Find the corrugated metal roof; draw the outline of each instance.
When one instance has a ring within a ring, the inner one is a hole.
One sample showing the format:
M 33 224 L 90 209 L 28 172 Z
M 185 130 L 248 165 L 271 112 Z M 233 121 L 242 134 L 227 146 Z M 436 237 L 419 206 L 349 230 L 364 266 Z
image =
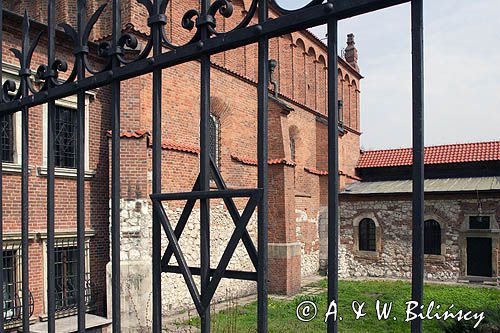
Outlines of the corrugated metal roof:
M 450 192 L 473 191 L 479 191 L 500 190 L 500 179 L 499 175 L 494 177 L 481 177 L 457 178 L 425 179 L 424 184 L 425 192 Z M 412 189 L 412 180 L 394 180 L 392 181 L 356 182 L 347 186 L 341 194 L 373 194 L 396 193 L 411 193 Z

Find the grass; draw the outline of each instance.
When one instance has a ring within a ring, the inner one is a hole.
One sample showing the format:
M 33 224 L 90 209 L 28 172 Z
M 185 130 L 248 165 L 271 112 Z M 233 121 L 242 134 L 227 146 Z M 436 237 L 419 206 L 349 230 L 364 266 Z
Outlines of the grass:
M 411 283 L 399 281 L 340 281 L 339 286 L 339 304 L 338 315 L 344 319 L 339 322 L 339 331 L 351 333 L 360 332 L 410 332 L 410 322 L 405 322 L 406 314 L 406 302 L 411 299 Z M 324 320 L 327 309 L 326 280 L 314 284 L 324 290 L 318 295 L 300 295 L 291 300 L 286 301 L 270 298 L 268 308 L 268 317 L 269 333 L 312 332 L 325 332 L 325 325 Z M 449 305 L 454 304 L 453 313 L 463 308 L 478 311 L 489 309 L 494 312 L 500 312 L 500 289 L 490 288 L 427 284 L 425 288 L 425 302 L 426 306 L 432 300 L 441 306 L 439 314 L 448 309 Z M 256 332 L 256 318 L 257 306 L 254 302 L 244 306 L 235 305 L 230 308 L 223 309 L 216 314 L 212 315 L 212 326 L 215 333 Z M 303 300 L 310 300 L 317 304 L 318 314 L 316 318 L 308 322 L 301 322 L 296 317 L 296 308 Z M 393 303 L 392 311 L 388 320 L 377 320 L 375 306 L 377 298 L 380 302 Z M 443 320 L 425 320 L 424 325 L 424 332 L 444 332 Z M 367 315 L 357 320 L 350 306 L 355 299 L 360 303 L 365 302 L 364 311 Z M 192 319 L 189 324 L 199 326 L 199 319 Z M 450 318 L 447 323 L 453 322 Z

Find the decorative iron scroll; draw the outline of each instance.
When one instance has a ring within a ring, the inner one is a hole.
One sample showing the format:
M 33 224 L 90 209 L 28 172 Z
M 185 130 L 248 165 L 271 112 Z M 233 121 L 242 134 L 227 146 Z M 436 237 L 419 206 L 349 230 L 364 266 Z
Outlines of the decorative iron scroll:
M 153 30 L 159 28 L 162 45 L 168 49 L 166 52 L 171 52 L 178 48 L 194 43 L 200 43 L 200 31 L 206 28 L 209 37 L 220 36 L 232 31 L 247 27 L 256 13 L 258 5 L 258 0 L 252 1 L 246 14 L 240 22 L 232 30 L 221 32 L 217 30 L 217 12 L 226 19 L 233 15 L 233 6 L 230 0 L 217 0 L 212 3 L 205 14 L 193 8 L 184 14 L 180 23 L 183 29 L 190 31 L 195 30 L 193 37 L 186 43 L 182 45 L 176 45 L 166 36 L 165 27 L 168 21 L 165 13 L 169 2 L 168 0 L 161 0 L 160 5 L 156 7 L 152 0 L 135 0 L 147 10 L 148 14 L 147 24 L 150 29 L 146 44 L 139 54 L 130 60 L 124 56 L 124 49 L 136 49 L 139 44 L 137 39 L 132 33 L 123 33 L 119 39 L 117 47 L 113 50 L 111 41 L 103 41 L 99 43 L 96 56 L 104 60 L 104 66 L 99 69 L 94 68 L 89 61 L 89 40 L 92 30 L 101 16 L 107 4 L 100 5 L 86 22 L 84 30 L 81 34 L 73 27 L 65 22 L 59 25 L 71 39 L 73 43 L 74 64 L 76 64 L 79 58 L 83 59 L 85 70 L 93 75 L 105 72 L 110 70 L 113 59 L 117 59 L 120 66 L 126 66 L 150 56 L 153 46 Z M 77 82 L 77 66 L 74 65 L 67 78 L 63 80 L 59 79 L 62 73 L 68 72 L 68 61 L 61 59 L 55 59 L 52 64 L 41 64 L 34 73 L 30 67 L 33 55 L 43 33 L 39 32 L 30 43 L 29 39 L 30 21 L 27 11 L 25 11 L 22 26 L 22 49 L 11 49 L 19 63 L 20 86 L 27 85 L 31 95 L 22 98 L 33 98 L 32 95 L 45 93 L 50 85 L 55 87 Z M 8 103 L 21 100 L 21 91 L 13 80 L 6 80 L 3 85 L 1 94 L 0 103 Z M 274 0 L 269 0 L 270 4 L 280 13 L 286 14 L 298 11 L 302 9 L 322 4 L 324 0 L 313 0 L 301 8 L 291 10 L 283 8 Z M 87 1 L 83 1 L 85 7 Z

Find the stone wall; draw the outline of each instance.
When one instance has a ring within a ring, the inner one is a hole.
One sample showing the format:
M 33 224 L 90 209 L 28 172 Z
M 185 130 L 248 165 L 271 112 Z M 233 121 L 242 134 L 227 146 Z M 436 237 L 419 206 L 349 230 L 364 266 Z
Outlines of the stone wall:
M 412 205 L 411 200 L 404 198 L 378 198 L 374 197 L 365 199 L 342 199 L 340 206 L 340 242 L 339 246 L 340 276 L 346 278 L 370 277 L 389 278 L 411 278 L 411 247 Z M 425 278 L 429 280 L 456 281 L 464 277 L 466 255 L 464 250 L 466 238 L 472 230 L 467 230 L 466 219 L 468 215 L 478 215 L 478 202 L 476 198 L 426 198 L 425 209 L 425 219 L 434 219 L 441 225 L 442 235 L 442 250 L 441 255 L 425 255 Z M 357 234 L 355 222 L 365 217 L 370 217 L 376 222 L 378 231 L 377 240 L 377 251 L 371 252 L 359 251 L 357 245 Z M 319 221 L 320 249 L 320 270 L 326 273 L 327 257 L 327 208 L 321 210 Z M 500 204 L 498 199 L 492 198 L 486 199 L 482 198 L 481 203 L 482 214 L 494 216 L 491 229 L 499 229 L 496 221 L 500 221 Z M 493 237 L 493 278 L 498 275 L 497 269 L 499 245 L 498 233 L 485 231 L 483 237 Z
M 152 260 L 151 256 L 152 242 L 152 206 L 149 200 L 143 199 L 121 201 L 121 260 L 122 332 L 137 332 L 138 327 L 146 328 L 151 326 L 152 270 Z M 162 312 L 165 317 L 194 307 L 192 301 L 181 274 L 162 273 Z M 234 229 L 234 224 L 223 203 L 213 200 L 211 204 L 211 267 L 215 268 Z M 199 244 L 200 240 L 199 221 L 199 207 L 195 206 L 180 240 L 180 245 L 189 266 L 199 266 Z M 223 279 L 220 284 L 212 302 L 219 302 L 223 300 L 250 294 L 256 293 L 256 282 L 246 281 Z M 227 269 L 249 271 L 254 271 L 253 266 L 241 241 L 240 242 Z M 174 228 L 183 209 L 179 206 L 171 207 L 165 206 L 170 222 Z M 256 212 L 248 223 L 247 230 L 257 245 Z M 111 295 L 110 283 L 111 279 L 111 268 L 108 264 L 108 309 L 110 309 Z M 162 231 L 162 254 L 168 242 Z M 174 257 L 169 264 L 177 264 Z M 199 278 L 194 277 L 199 289 Z M 192 310 L 193 316 L 196 316 L 196 311 Z

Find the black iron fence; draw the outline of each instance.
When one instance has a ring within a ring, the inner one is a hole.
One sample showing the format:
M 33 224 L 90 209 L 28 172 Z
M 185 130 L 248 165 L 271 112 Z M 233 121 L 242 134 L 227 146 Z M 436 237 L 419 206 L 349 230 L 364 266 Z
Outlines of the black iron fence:
M 30 41 L 28 13 L 24 16 L 21 49 L 12 50 L 19 62 L 20 86 L 8 80 L 3 85 L 0 104 L 0 116 L 22 112 L 22 209 L 21 307 L 23 332 L 29 332 L 30 310 L 28 236 L 29 221 L 28 164 L 29 127 L 28 118 L 30 108 L 44 103 L 48 104 L 47 192 L 47 256 L 48 332 L 54 332 L 58 304 L 56 272 L 57 253 L 54 232 L 54 188 L 56 112 L 55 100 L 77 94 L 76 147 L 74 162 L 77 171 L 77 203 L 76 300 L 78 311 L 78 332 L 84 332 L 86 306 L 84 184 L 84 153 L 85 91 L 106 85 L 111 85 L 112 140 L 111 191 L 112 306 L 113 332 L 120 332 L 120 81 L 153 72 L 152 104 L 153 152 L 153 185 L 151 197 L 154 203 L 153 232 L 153 332 L 161 332 L 161 272 L 182 272 L 202 321 L 202 332 L 210 332 L 210 300 L 221 278 L 256 279 L 258 294 L 258 332 L 267 332 L 267 214 L 268 210 L 267 159 L 267 120 L 269 71 L 268 46 L 269 38 L 323 24 L 328 26 L 328 148 L 329 230 L 328 299 L 332 301 L 338 299 L 338 164 L 337 25 L 339 20 L 410 1 L 406 0 L 313 0 L 303 8 L 295 10 L 284 9 L 274 0 L 253 0 L 245 17 L 232 31 L 220 32 L 215 21 L 217 16 L 231 17 L 233 4 L 227 0 L 200 0 L 200 10 L 193 9 L 186 12 L 182 21 L 182 27 L 189 30 L 196 29 L 193 38 L 184 45 L 174 45 L 165 34 L 167 0 L 137 0 L 148 12 L 149 39 L 142 51 L 132 59 L 124 55 L 124 48 L 137 48 L 137 40 L 132 34 L 122 33 L 121 0 L 112 0 L 112 39 L 99 44 L 99 55 L 106 63 L 103 69 L 93 68 L 89 59 L 89 38 L 92 28 L 103 12 L 105 3 L 87 18 L 86 0 L 76 0 L 76 28 L 64 23 L 63 29 L 73 40 L 74 66 L 65 80 L 60 79 L 60 73 L 68 71 L 66 60 L 55 58 L 55 0 L 47 0 L 47 30 L 48 36 L 47 63 L 32 71 L 31 60 L 41 34 Z M 258 42 L 258 138 L 257 142 L 258 172 L 257 189 L 227 189 L 216 165 L 210 162 L 209 126 L 210 94 L 210 58 L 212 54 Z M 161 194 L 162 69 L 197 59 L 201 62 L 200 141 L 200 175 L 191 193 Z M 411 0 L 413 87 L 413 298 L 421 303 L 423 291 L 423 73 L 422 0 Z M 177 241 L 182 232 L 182 222 L 173 230 L 163 210 L 162 200 L 187 199 L 181 221 L 185 222 L 195 202 L 200 200 L 201 267 L 187 267 Z M 210 218 L 209 201 L 213 198 L 223 198 L 237 227 L 217 269 L 210 268 Z M 239 272 L 226 270 L 227 265 L 238 239 L 242 239 L 255 267 L 256 272 Z M 244 228 L 254 209 L 258 209 L 258 243 L 256 248 Z M 249 197 L 249 203 L 241 216 L 235 208 L 232 197 Z M 162 226 L 170 243 L 161 259 L 161 231 Z M 215 174 L 218 189 L 211 192 L 209 186 L 210 174 Z M 192 283 L 192 275 L 201 275 L 201 291 Z M 269 5 L 282 14 L 276 18 L 268 18 Z M 4 295 L 0 293 L 1 312 L 9 311 Z M 337 321 L 328 320 L 328 332 L 337 332 Z M 421 321 L 412 321 L 412 332 L 421 332 Z M 169 267 L 168 260 L 173 254 L 180 266 Z M 33 83 L 34 75 L 42 83 L 38 89 Z M 5 316 L 0 316 L 0 332 L 6 321 Z M 0 248 L 2 248 L 2 223 L 0 223 Z M 258 18 L 258 24 L 250 23 L 253 16 Z M 6 285 L 2 274 L 0 283 Z M 0 67 L 3 61 L 0 49 Z M 0 0 L 0 12 L 4 4 Z M 0 190 L 2 177 L 0 167 Z

